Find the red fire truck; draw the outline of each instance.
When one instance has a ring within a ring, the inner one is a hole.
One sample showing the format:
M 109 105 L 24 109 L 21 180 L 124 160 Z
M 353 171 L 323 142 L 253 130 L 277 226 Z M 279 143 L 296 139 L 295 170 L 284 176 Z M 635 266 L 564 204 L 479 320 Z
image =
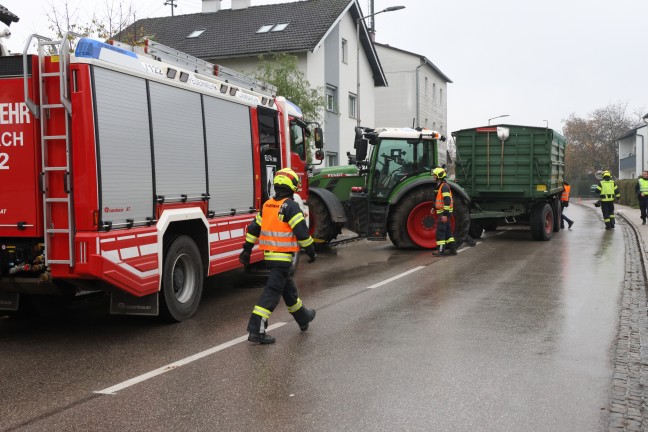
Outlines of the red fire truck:
M 239 267 L 238 259 L 247 226 L 272 191 L 273 172 L 288 165 L 303 178 L 296 200 L 303 204 L 307 200 L 308 186 L 305 139 L 310 132 L 297 106 L 273 93 L 277 90 L 258 81 L 150 41 L 133 51 L 129 47 L 82 38 L 71 55 L 68 34 L 58 42 L 33 34 L 22 56 L 0 56 L 0 310 L 16 311 L 25 295 L 44 303 L 58 304 L 55 298 L 72 298 L 90 290 L 110 293 L 112 314 L 161 315 L 175 322 L 190 318 L 196 311 L 202 294 L 203 278 Z M 315 128 L 315 146 L 322 148 L 321 128 Z M 33 40 L 39 48 L 36 55 L 26 53 Z M 251 259 L 259 262 L 263 256 L 256 248 Z

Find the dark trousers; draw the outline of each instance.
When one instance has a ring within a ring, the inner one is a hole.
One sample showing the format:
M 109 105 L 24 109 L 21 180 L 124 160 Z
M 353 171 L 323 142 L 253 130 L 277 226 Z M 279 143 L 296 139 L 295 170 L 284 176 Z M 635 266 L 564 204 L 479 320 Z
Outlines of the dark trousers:
M 601 209 L 606 228 L 612 227 L 615 225 L 614 206 L 614 201 L 601 201 Z
M 283 297 L 285 303 L 289 308 L 298 302 L 298 295 L 296 286 L 293 279 L 290 275 L 290 263 L 276 263 L 265 261 L 270 270 L 270 274 L 265 287 L 256 305 L 272 313 L 279 303 L 279 299 Z M 248 332 L 259 333 L 264 333 L 267 322 L 268 321 L 261 316 L 252 312 L 247 328 Z M 303 314 L 303 307 L 292 313 L 298 323 L 302 324 L 299 319 Z
M 436 235 L 436 241 L 438 246 L 444 245 L 449 246 L 454 246 L 454 240 L 451 228 L 450 221 L 450 217 L 448 217 L 448 221 L 444 224 L 441 220 L 441 216 L 439 215 L 437 220 Z
M 641 214 L 641 218 L 645 221 L 648 216 L 648 195 L 644 196 L 643 197 L 639 195 L 638 197 Z
M 564 222 L 566 222 L 569 224 L 573 224 L 573 220 L 569 219 L 564 213 L 565 206 L 564 203 L 561 202 L 561 228 L 564 228 Z

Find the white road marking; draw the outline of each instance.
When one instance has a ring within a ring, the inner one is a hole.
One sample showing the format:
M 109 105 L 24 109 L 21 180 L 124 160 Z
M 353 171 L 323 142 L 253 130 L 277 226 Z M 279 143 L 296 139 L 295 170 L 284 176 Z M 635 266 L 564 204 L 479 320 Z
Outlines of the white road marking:
M 368 287 L 368 289 L 373 289 L 381 286 L 408 275 L 412 273 L 422 269 L 426 267 L 424 266 L 419 266 L 410 270 L 378 283 Z
M 119 391 L 144 381 L 195 361 L 245 341 L 247 340 L 248 336 L 246 335 L 198 353 L 175 362 L 146 373 L 130 379 L 123 382 L 99 391 L 94 391 L 94 393 L 99 394 L 114 395 Z M 280 327 L 286 324 L 286 322 L 278 322 L 268 327 L 267 330 L 272 330 Z

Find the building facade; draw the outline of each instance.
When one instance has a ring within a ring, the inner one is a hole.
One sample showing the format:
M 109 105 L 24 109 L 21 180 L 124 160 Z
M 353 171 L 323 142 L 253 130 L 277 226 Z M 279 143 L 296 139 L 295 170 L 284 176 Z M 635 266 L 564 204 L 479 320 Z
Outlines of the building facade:
M 444 135 L 448 135 L 447 124 L 447 108 L 448 84 L 453 82 L 443 72 L 424 56 L 382 44 L 376 43 L 375 47 L 389 83 L 388 87 L 375 88 L 375 116 L 376 126 L 395 127 L 422 127 L 438 131 Z
M 619 179 L 635 179 L 641 176 L 642 171 L 648 169 L 648 125 L 644 125 L 633 129 L 618 139 L 619 167 Z

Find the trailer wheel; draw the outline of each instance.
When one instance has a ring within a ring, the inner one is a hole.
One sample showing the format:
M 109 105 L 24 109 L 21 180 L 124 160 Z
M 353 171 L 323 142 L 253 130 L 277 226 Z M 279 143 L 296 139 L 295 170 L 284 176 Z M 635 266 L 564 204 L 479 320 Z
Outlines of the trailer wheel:
M 420 188 L 414 191 L 403 198 L 391 211 L 388 221 L 388 231 L 390 239 L 396 247 L 405 249 L 410 248 L 419 248 L 430 249 L 436 247 L 436 223 L 437 217 L 436 213 L 432 214 L 434 195 L 433 189 Z M 450 222 L 457 249 L 461 245 L 468 235 L 470 220 L 467 204 L 457 195 L 454 202 L 454 212 L 450 219 Z
M 483 228 L 481 223 L 476 221 L 471 221 L 470 224 L 469 230 L 469 234 L 472 238 L 477 239 L 481 238 L 484 231 L 484 228 Z
M 332 221 L 330 213 L 323 200 L 316 196 L 311 194 L 308 200 L 309 212 L 309 229 L 311 237 L 314 239 L 316 247 L 326 245 L 336 238 L 339 233 L 339 230 Z
M 491 231 L 496 231 L 498 226 L 497 222 L 488 222 L 483 224 L 484 231 L 490 232 Z
M 163 318 L 169 321 L 178 322 L 191 318 L 196 312 L 201 298 L 203 285 L 203 268 L 201 255 L 194 241 L 189 236 L 180 236 L 173 241 L 165 254 L 163 267 L 161 301 L 161 313 Z
M 554 217 L 552 207 L 549 203 L 543 202 L 532 207 L 530 218 L 530 225 L 532 237 L 534 240 L 545 241 L 551 239 L 553 233 Z
M 553 226 L 553 232 L 559 232 L 561 228 L 560 227 L 562 222 L 561 219 L 562 209 L 560 197 L 555 197 L 552 202 L 553 212 L 554 217 Z

